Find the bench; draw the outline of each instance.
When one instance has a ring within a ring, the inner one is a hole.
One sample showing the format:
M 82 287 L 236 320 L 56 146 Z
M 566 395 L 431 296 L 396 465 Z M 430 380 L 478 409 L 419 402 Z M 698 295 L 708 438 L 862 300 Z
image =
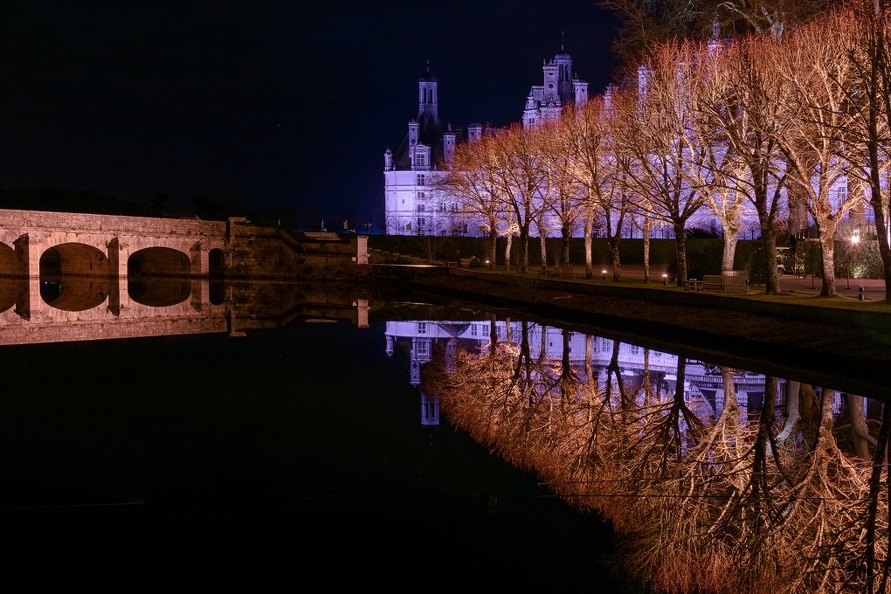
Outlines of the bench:
M 574 276 L 574 269 L 573 265 L 569 264 L 561 264 L 557 266 L 557 272 L 559 277 L 564 278 L 570 278 Z
M 690 291 L 701 292 L 703 289 L 703 281 L 696 279 L 688 279 L 684 281 L 684 291 Z
M 719 275 L 704 275 L 702 282 L 702 290 L 720 291 L 723 292 L 743 292 L 748 293 L 748 281 L 745 270 L 735 271 L 725 271 Z
M 539 270 L 539 275 L 544 275 L 549 277 L 570 278 L 574 276 L 574 267 L 570 264 L 554 264 Z

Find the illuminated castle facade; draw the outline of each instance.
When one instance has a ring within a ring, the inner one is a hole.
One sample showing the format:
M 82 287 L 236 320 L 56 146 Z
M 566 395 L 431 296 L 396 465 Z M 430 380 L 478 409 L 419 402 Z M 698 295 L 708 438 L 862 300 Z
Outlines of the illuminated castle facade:
M 408 122 L 406 134 L 396 149 L 388 148 L 384 154 L 385 231 L 391 235 L 477 235 L 480 228 L 464 215 L 458 201 L 447 194 L 436 190 L 436 182 L 445 175 L 445 167 L 452 163 L 456 146 L 462 142 L 473 142 L 487 132 L 481 124 L 469 124 L 466 135 L 462 129 L 443 124 L 439 114 L 437 78 L 428 70 L 420 78 L 418 84 L 418 112 L 416 117 Z M 521 115 L 524 127 L 531 127 L 557 117 L 565 105 L 587 101 L 587 83 L 572 76 L 572 61 L 569 54 L 562 50 L 554 59 L 543 64 L 543 85 L 532 86 Z

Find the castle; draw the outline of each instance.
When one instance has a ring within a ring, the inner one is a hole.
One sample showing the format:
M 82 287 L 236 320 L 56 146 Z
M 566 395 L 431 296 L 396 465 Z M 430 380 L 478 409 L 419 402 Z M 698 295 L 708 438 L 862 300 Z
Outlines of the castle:
M 408 122 L 407 133 L 396 150 L 386 149 L 384 158 L 385 232 L 390 235 L 477 235 L 479 231 L 463 213 L 457 201 L 434 191 L 435 183 L 445 175 L 439 163 L 452 164 L 456 146 L 463 142 L 474 142 L 487 132 L 481 124 L 471 122 L 464 137 L 463 130 L 443 125 L 439 115 L 437 79 L 428 69 L 418 80 L 418 115 Z M 588 83 L 572 75 L 572 58 L 561 47 L 561 52 L 543 65 L 543 84 L 532 86 L 522 113 L 523 127 L 533 127 L 558 117 L 564 106 L 572 103 L 581 104 L 588 99 Z

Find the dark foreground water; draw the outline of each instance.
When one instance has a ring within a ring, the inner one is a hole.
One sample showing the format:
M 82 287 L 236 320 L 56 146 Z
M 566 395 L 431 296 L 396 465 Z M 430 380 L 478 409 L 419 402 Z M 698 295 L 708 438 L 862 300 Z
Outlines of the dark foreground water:
M 174 589 L 217 587 L 322 591 L 351 587 L 411 587 L 419 590 L 524 591 L 573 587 L 588 592 L 619 592 L 606 561 L 614 549 L 610 530 L 594 516 L 577 512 L 539 486 L 534 475 L 517 471 L 443 422 L 433 433 L 420 426 L 418 394 L 401 359 L 386 355 L 383 322 L 360 329 L 345 323 L 312 324 L 295 322 L 280 330 L 255 331 L 241 337 L 217 334 L 1 347 L 4 375 L 0 414 L 0 519 L 8 575 L 26 576 L 30 585 L 51 584 L 129 591 L 150 585 Z

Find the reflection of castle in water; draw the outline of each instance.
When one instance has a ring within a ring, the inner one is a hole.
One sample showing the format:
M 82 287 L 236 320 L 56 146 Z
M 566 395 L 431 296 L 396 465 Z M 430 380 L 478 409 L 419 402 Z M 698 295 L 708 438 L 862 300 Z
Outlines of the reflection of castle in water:
M 359 299 L 344 287 L 320 283 L 225 282 L 206 278 L 184 277 L 162 277 L 144 278 L 138 281 L 114 278 L 73 276 L 60 276 L 51 280 L 42 280 L 38 291 L 32 278 L 0 278 L 0 345 L 24 344 L 226 332 L 237 337 L 251 330 L 280 327 L 297 319 L 313 321 L 348 321 L 357 327 L 368 328 L 368 300 Z
M 615 342 L 608 338 L 591 336 L 558 328 L 526 323 L 530 355 L 534 359 L 560 361 L 566 359 L 581 382 L 587 381 L 585 374 L 587 353 L 590 349 L 590 367 L 598 384 L 603 388 L 609 380 L 608 370 L 617 346 L 616 361 L 623 378 L 632 382 L 641 382 L 646 365 L 650 380 L 663 396 L 676 392 L 677 355 L 651 350 L 631 343 Z M 391 321 L 386 324 L 386 353 L 391 356 L 397 354 L 404 359 L 409 369 L 411 385 L 419 387 L 421 402 L 421 424 L 425 426 L 439 425 L 439 404 L 437 395 L 427 393 L 420 388 L 422 366 L 430 361 L 436 342 L 442 343 L 447 359 L 455 354 L 459 347 L 473 352 L 489 344 L 493 338 L 500 342 L 519 343 L 524 322 L 484 320 L 462 321 Z M 685 401 L 708 416 L 723 409 L 724 389 L 721 369 L 704 362 L 687 360 L 684 387 Z M 734 373 L 733 379 L 736 396 L 743 414 L 761 407 L 765 391 L 765 375 L 739 370 Z M 833 413 L 840 413 L 844 394 L 839 392 L 834 397 Z M 779 379 L 778 394 L 784 393 L 786 380 Z

